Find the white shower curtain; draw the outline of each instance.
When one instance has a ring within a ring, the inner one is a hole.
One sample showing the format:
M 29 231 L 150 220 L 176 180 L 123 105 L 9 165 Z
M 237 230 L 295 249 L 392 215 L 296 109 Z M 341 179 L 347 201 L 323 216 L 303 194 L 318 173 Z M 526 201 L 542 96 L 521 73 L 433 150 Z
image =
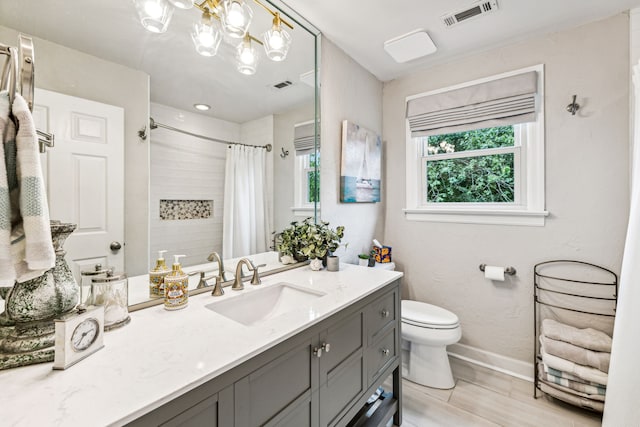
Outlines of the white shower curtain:
M 239 145 L 231 145 L 227 150 L 225 177 L 224 206 L 223 259 L 234 258 L 267 251 L 270 239 L 267 198 L 266 149 L 259 147 L 251 147 Z
M 640 391 L 640 232 L 640 64 L 633 67 L 633 84 L 635 92 L 635 109 L 632 165 L 631 198 L 630 213 L 621 271 L 617 309 L 614 330 L 611 359 L 603 420 L 603 426 L 608 427 L 631 426 L 640 426 L 640 407 L 637 396 Z

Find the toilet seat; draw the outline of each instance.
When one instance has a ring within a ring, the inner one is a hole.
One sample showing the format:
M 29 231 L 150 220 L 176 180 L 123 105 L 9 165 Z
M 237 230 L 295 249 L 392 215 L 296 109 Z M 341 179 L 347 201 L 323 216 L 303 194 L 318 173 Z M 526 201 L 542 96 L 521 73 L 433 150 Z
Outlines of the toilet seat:
M 459 327 L 459 319 L 455 314 L 443 308 L 423 302 L 407 300 L 401 301 L 402 311 L 401 321 L 407 324 L 423 328 L 434 329 L 453 329 Z

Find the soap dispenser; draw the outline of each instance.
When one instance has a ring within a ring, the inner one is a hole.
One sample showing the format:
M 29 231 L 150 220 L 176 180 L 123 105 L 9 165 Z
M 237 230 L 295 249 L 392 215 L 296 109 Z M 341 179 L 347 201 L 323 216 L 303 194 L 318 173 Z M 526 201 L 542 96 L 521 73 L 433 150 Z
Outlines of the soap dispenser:
M 168 310 L 177 310 L 186 307 L 188 303 L 188 294 L 189 276 L 182 271 L 179 259 L 186 255 L 174 255 L 175 259 L 170 273 L 164 277 L 164 308 Z
M 153 299 L 156 298 L 164 298 L 164 279 L 166 275 L 170 273 L 171 270 L 167 267 L 163 254 L 168 251 L 164 250 L 160 250 L 158 253 L 158 258 L 155 267 L 149 271 L 149 297 Z

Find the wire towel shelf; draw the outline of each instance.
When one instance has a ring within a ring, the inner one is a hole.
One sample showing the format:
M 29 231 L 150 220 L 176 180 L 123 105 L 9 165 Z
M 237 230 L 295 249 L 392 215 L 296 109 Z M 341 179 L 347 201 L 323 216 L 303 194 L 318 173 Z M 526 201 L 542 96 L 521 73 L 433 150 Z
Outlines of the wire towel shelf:
M 551 260 L 534 265 L 534 399 L 548 393 L 543 387 L 555 389 L 560 393 L 549 395 L 589 410 L 599 410 L 599 401 L 595 404 L 582 395 L 575 399 L 570 398 L 562 399 L 562 393 L 568 393 L 566 388 L 560 389 L 558 385 L 541 377 L 542 364 L 541 347 L 539 339 L 541 332 L 541 324 L 544 319 L 551 318 L 578 328 L 590 327 L 612 335 L 618 294 L 618 276 L 612 271 L 594 264 L 576 260 Z

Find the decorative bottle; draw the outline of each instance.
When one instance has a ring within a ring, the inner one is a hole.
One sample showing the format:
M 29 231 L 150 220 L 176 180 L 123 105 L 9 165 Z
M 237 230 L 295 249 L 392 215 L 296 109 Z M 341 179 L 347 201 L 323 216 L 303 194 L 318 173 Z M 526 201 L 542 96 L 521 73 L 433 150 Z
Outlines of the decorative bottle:
M 155 267 L 149 271 L 149 297 L 153 299 L 158 298 L 164 298 L 164 279 L 166 275 L 170 273 L 171 270 L 167 267 L 163 254 L 167 251 L 165 250 L 159 250 L 158 253 L 158 258 Z
M 188 294 L 189 276 L 182 271 L 179 259 L 186 255 L 174 255 L 175 259 L 170 273 L 164 277 L 164 308 L 168 310 L 177 310 L 186 307 L 188 303 Z

